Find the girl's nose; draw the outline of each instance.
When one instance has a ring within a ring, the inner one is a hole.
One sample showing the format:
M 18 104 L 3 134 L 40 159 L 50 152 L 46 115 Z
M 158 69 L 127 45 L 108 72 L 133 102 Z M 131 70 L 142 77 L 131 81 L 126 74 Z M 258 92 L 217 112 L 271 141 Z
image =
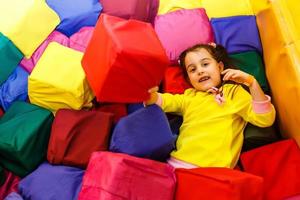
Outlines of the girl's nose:
M 197 72 L 199 75 L 203 74 L 203 70 L 201 68 L 197 68 Z

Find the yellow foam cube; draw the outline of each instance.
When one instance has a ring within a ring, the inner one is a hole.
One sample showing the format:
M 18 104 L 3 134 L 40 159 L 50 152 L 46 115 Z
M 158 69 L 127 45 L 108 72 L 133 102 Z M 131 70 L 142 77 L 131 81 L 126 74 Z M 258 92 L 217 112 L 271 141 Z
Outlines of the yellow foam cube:
M 253 15 L 253 11 L 251 5 L 248 0 L 221 0 L 223 1 L 217 0 L 202 0 L 202 5 L 206 10 L 207 14 L 209 18 L 215 18 L 232 16 L 239 15 Z
M 81 65 L 81 60 L 83 56 L 83 53 L 63 46 L 55 42 L 51 42 L 48 46 L 35 67 L 28 79 L 28 95 L 31 103 L 41 106 L 55 112 L 59 109 L 64 108 L 79 110 L 85 107 L 91 107 L 92 103 L 91 102 L 94 96 L 89 86 L 83 69 Z
M 268 8 L 269 4 L 268 0 L 221 0 L 223 1 L 217 0 L 202 0 L 202 8 L 203 6 L 206 10 L 207 14 L 210 18 L 216 18 L 233 16 L 244 15 L 254 15 L 262 10 Z
M 14 43 L 20 50 L 24 54 L 26 58 L 30 58 L 32 54 L 38 47 L 47 37 L 55 28 L 60 22 L 59 16 L 46 4 L 45 0 L 0 0 L 0 31 Z
M 201 0 L 160 0 L 159 8 L 158 13 L 158 15 L 166 14 L 166 13 L 174 11 L 181 9 L 189 9 L 200 8 L 201 6 Z

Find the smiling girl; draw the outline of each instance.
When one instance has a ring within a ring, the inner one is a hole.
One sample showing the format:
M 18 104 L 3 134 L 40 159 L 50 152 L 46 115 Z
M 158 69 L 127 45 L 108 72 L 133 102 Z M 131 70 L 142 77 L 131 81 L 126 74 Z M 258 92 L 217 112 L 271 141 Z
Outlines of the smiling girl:
M 147 105 L 155 103 L 161 107 L 164 112 L 169 112 L 178 114 L 183 116 L 183 120 L 176 145 L 176 149 L 171 152 L 171 156 L 168 163 L 175 167 L 185 168 L 206 167 L 223 167 L 234 168 L 237 163 L 243 143 L 243 132 L 245 127 L 248 122 L 260 127 L 267 127 L 273 124 L 275 117 L 275 111 L 274 107 L 271 103 L 269 96 L 265 95 L 260 86 L 253 76 L 239 70 L 229 68 L 231 63 L 225 48 L 220 45 L 212 44 L 199 44 L 185 50 L 180 56 L 180 64 L 183 69 L 185 77 L 194 88 L 187 89 L 183 94 L 174 95 L 167 93 L 157 93 L 157 87 L 150 89 L 151 97 L 146 103 Z M 249 88 L 249 93 L 242 86 L 243 84 Z

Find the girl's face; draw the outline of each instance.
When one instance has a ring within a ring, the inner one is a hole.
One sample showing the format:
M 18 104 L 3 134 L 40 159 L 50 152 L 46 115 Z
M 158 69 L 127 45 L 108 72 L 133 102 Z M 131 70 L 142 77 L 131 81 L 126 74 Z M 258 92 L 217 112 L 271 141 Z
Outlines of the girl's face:
M 206 49 L 202 48 L 200 49 L 195 51 L 189 52 L 186 54 L 185 61 L 186 70 L 191 84 L 196 90 L 201 91 L 206 91 L 212 87 L 218 87 L 221 83 L 221 71 L 223 71 L 224 66 L 222 62 L 217 62 Z

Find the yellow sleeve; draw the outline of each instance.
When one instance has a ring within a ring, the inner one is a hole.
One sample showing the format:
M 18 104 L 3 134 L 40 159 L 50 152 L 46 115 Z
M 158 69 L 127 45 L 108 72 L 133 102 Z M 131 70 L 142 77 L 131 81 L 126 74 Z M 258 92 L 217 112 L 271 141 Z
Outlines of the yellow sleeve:
M 162 99 L 162 103 L 161 107 L 164 112 L 181 113 L 182 113 L 183 108 L 184 96 L 183 94 L 175 94 L 175 95 L 168 93 L 162 93 L 164 94 L 160 94 L 160 95 Z
M 242 86 L 238 86 L 236 91 L 235 92 L 233 99 L 234 108 L 237 109 L 237 114 L 241 116 L 245 121 L 249 122 L 254 125 L 261 127 L 266 127 L 271 126 L 274 122 L 276 113 L 274 107 L 271 102 L 270 100 L 263 102 L 264 105 L 266 109 L 260 111 L 256 108 L 255 110 L 253 104 L 256 103 L 252 101 L 252 97 L 251 96 Z

